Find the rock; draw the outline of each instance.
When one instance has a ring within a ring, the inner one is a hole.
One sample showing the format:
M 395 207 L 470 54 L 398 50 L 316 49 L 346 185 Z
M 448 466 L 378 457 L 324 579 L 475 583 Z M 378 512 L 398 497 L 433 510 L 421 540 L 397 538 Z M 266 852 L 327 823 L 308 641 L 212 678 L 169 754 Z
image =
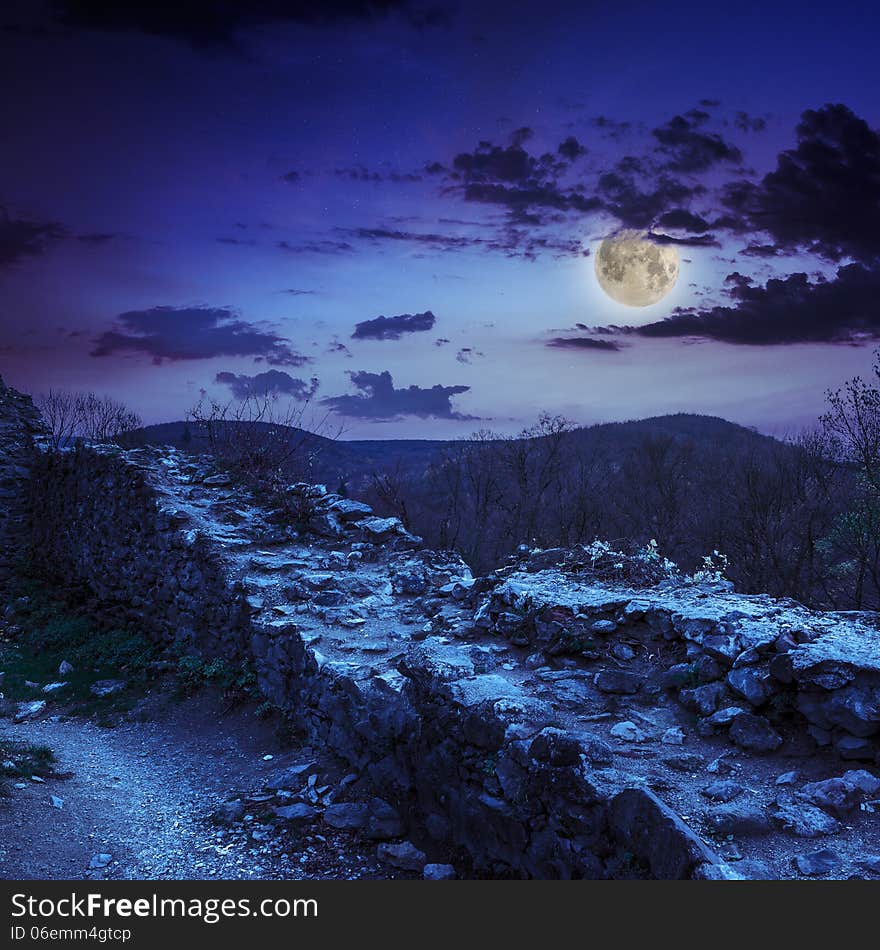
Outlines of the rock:
M 552 727 L 546 727 L 534 738 L 529 747 L 529 756 L 537 762 L 546 762 L 554 766 L 567 766 L 579 764 L 583 748 L 579 738 L 563 730 Z
M 833 851 L 828 848 L 813 852 L 798 855 L 794 858 L 794 862 L 800 873 L 806 876 L 821 876 L 829 874 L 839 867 L 841 863 L 840 857 Z
M 224 802 L 217 806 L 212 814 L 212 819 L 216 824 L 229 825 L 242 820 L 245 813 L 245 804 L 239 799 Z
M 806 800 L 839 817 L 855 809 L 864 795 L 871 795 L 880 790 L 880 780 L 865 770 L 851 770 L 840 777 L 807 784 L 801 790 L 801 794 Z
M 372 515 L 372 510 L 369 505 L 361 502 L 345 498 L 341 498 L 330 505 L 330 509 L 344 522 L 356 521 L 365 517 Z
M 729 706 L 721 709 L 701 721 L 701 725 L 709 726 L 710 734 L 714 733 L 715 728 L 727 726 L 731 724 L 737 717 L 745 712 L 742 708 L 734 706 Z
M 601 739 L 592 735 L 581 735 L 580 740 L 582 755 L 593 765 L 610 765 L 613 761 L 614 755 L 613 751 L 609 745 Z
M 806 800 L 799 799 L 789 793 L 781 793 L 769 810 L 771 819 L 785 830 L 799 837 L 811 838 L 836 833 L 841 829 L 840 823 L 821 809 Z
M 366 836 L 374 840 L 385 840 L 401 836 L 405 831 L 404 823 L 398 811 L 381 798 L 376 797 L 369 802 L 369 815 L 364 830 Z
M 628 788 L 619 793 L 611 800 L 608 817 L 610 828 L 621 846 L 639 862 L 646 865 L 655 879 L 683 880 L 691 877 L 701 864 L 717 865 L 718 860 L 708 847 L 674 812 L 646 788 Z
M 757 752 L 772 752 L 779 748 L 783 741 L 781 737 L 764 717 L 748 713 L 741 713 L 732 722 L 729 734 L 732 741 L 742 748 Z
M 812 693 L 802 692 L 798 694 L 797 706 L 809 720 L 822 727 L 839 727 L 854 736 L 864 738 L 876 735 L 880 727 L 880 687 L 866 683 L 852 683 L 826 692 Z M 809 682 L 817 682 L 818 674 L 812 674 L 809 678 Z
M 275 772 L 265 780 L 264 787 L 270 790 L 280 790 L 297 789 L 301 787 L 309 776 L 317 772 L 318 767 L 315 762 L 299 763 Z
M 275 814 L 283 820 L 295 823 L 303 823 L 310 822 L 316 819 L 318 813 L 317 809 L 310 805 L 305 803 L 294 803 L 294 804 L 275 808 Z
M 694 666 L 694 670 L 697 678 L 700 684 L 706 684 L 720 679 L 723 675 L 724 669 L 720 663 L 715 659 L 706 655 L 699 657 Z
M 669 756 L 663 759 L 664 763 L 674 770 L 686 773 L 696 773 L 703 767 L 704 763 L 703 757 L 697 754 L 691 753 L 683 753 L 675 755 Z
M 849 785 L 841 778 L 833 778 L 826 780 L 805 785 L 801 790 L 802 796 L 807 800 L 825 810 L 841 816 L 855 807 L 862 795 L 861 791 Z
M 610 731 L 611 736 L 622 741 L 635 742 L 642 742 L 646 740 L 647 736 L 636 724 L 630 721 L 623 721 L 612 727 Z
M 369 539 L 374 541 L 385 540 L 393 534 L 404 534 L 406 533 L 400 520 L 395 517 L 384 518 L 374 517 L 368 517 L 355 522 L 356 527 L 369 537 Z
M 92 856 L 89 865 L 89 870 L 98 870 L 103 869 L 109 866 L 113 859 L 112 855 L 108 853 L 97 853 Z
M 209 487 L 220 487 L 232 485 L 233 481 L 231 474 L 226 473 L 219 473 L 212 476 L 208 476 L 202 480 L 202 484 Z
M 74 667 L 67 660 L 63 660 L 59 666 L 58 671 L 59 676 L 63 677 L 68 675 L 74 671 Z
M 680 690 L 678 697 L 680 702 L 687 708 L 705 717 L 709 716 L 718 710 L 726 695 L 726 686 L 720 682 L 714 682 L 692 689 Z
M 449 864 L 425 864 L 423 871 L 423 878 L 426 880 L 453 880 L 457 878 L 455 868 Z
M 834 748 L 840 757 L 845 760 L 864 761 L 874 761 L 877 751 L 877 744 L 872 739 L 843 734 L 835 737 L 833 741 Z
M 381 843 L 376 850 L 378 859 L 394 867 L 408 871 L 423 872 L 428 860 L 425 854 L 408 841 L 397 843 Z
M 720 806 L 706 813 L 707 820 L 717 834 L 748 837 L 768 834 L 771 830 L 770 822 L 762 810 L 755 804 L 742 801 L 735 801 Z
M 861 769 L 859 770 L 849 770 L 842 776 L 843 780 L 848 784 L 868 795 L 873 795 L 880 792 L 880 780 L 875 775 L 865 770 Z
M 736 863 L 735 868 L 736 872 L 744 879 L 749 880 L 776 880 L 778 877 L 765 862 L 758 859 L 747 859 Z
M 606 635 L 614 633 L 617 629 L 618 624 L 611 620 L 596 620 L 590 624 L 589 629 L 593 632 Z
M 783 773 L 778 776 L 775 781 L 775 786 L 791 786 L 795 785 L 800 775 L 799 771 L 796 770 Z
M 66 682 L 51 682 L 42 687 L 42 692 L 45 694 L 52 694 L 62 689 L 69 684 Z
M 127 684 L 125 680 L 109 679 L 95 681 L 90 687 L 90 691 L 96 696 L 103 697 L 111 695 L 124 689 Z
M 705 787 L 700 793 L 706 797 L 714 801 L 723 802 L 729 802 L 741 795 L 744 791 L 743 787 L 737 783 L 730 780 L 718 780 Z
M 752 668 L 744 666 L 730 671 L 727 676 L 727 683 L 733 691 L 744 698 L 753 706 L 757 707 L 762 705 L 770 698 L 770 691 L 767 686 L 768 676 Z
M 875 875 L 880 876 L 880 854 L 866 854 L 857 859 L 857 863 L 859 867 Z
M 685 737 L 684 731 L 681 727 L 675 726 L 666 730 L 661 737 L 661 742 L 666 745 L 683 745 Z
M 13 723 L 19 723 L 33 719 L 42 713 L 46 708 L 47 704 L 45 700 L 34 700 L 36 701 L 22 702 L 17 704 L 12 719 Z
M 50 803 L 52 807 L 59 810 L 63 809 L 64 805 L 64 800 L 57 796 L 53 795 L 50 798 Z
M 597 673 L 594 679 L 595 687 L 603 692 L 617 694 L 635 694 L 641 687 L 643 679 L 639 674 L 627 671 L 608 669 Z
M 663 688 L 681 690 L 694 682 L 695 674 L 693 666 L 687 663 L 680 663 L 670 667 L 661 674 L 660 679 L 660 684 Z
M 366 803 L 356 802 L 348 803 L 335 803 L 328 806 L 324 812 L 323 817 L 326 823 L 338 829 L 349 830 L 360 830 L 366 825 L 370 815 L 370 809 Z

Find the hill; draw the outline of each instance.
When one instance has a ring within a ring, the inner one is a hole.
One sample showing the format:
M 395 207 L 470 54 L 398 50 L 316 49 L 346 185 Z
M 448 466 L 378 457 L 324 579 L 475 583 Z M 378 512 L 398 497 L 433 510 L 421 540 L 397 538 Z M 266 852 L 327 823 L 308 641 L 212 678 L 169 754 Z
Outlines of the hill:
M 335 440 L 288 426 L 291 443 L 301 443 L 300 459 L 308 457 L 308 470 L 301 475 L 332 485 L 345 484 L 349 491 L 359 492 L 365 489 L 376 475 L 393 472 L 399 476 L 420 478 L 450 450 L 469 444 L 469 440 Z M 602 451 L 605 456 L 620 458 L 647 439 L 667 438 L 682 446 L 688 445 L 698 452 L 714 452 L 722 448 L 739 453 L 756 450 L 764 453 L 784 447 L 779 441 L 718 417 L 681 413 L 631 421 L 600 424 L 568 430 L 563 436 L 564 441 L 581 452 Z M 125 443 L 135 446 L 170 446 L 192 453 L 209 452 L 208 440 L 189 422 L 175 421 L 141 428 L 128 436 Z M 504 439 L 504 443 L 510 445 L 532 440 L 538 443 L 549 436 L 534 435 L 529 439 Z M 269 427 L 262 423 L 250 423 L 255 427 Z

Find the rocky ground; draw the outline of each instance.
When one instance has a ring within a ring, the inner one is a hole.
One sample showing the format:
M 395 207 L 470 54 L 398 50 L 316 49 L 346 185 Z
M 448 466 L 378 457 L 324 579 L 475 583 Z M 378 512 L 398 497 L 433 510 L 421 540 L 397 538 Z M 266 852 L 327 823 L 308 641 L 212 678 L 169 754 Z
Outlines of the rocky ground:
M 426 859 L 401 838 L 400 818 L 373 802 L 352 802 L 352 782 L 306 747 L 280 747 L 273 728 L 254 716 L 252 709 L 223 713 L 218 697 L 207 694 L 184 701 L 150 698 L 130 717 L 113 728 L 102 728 L 78 718 L 56 716 L 14 724 L 0 720 L 0 739 L 51 747 L 57 759 L 46 778 L 22 776 L 7 780 L 8 796 L 0 798 L 0 876 L 9 879 L 287 879 L 292 880 L 421 877 Z M 371 811 L 385 819 L 366 834 L 357 816 Z M 300 787 L 307 802 L 313 796 L 319 807 L 298 805 Z

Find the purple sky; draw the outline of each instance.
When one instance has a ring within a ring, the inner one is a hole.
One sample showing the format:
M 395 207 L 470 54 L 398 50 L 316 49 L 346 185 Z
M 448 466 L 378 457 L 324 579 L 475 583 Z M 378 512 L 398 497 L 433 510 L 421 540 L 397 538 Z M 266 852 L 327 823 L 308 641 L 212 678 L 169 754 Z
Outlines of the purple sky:
M 204 390 L 223 401 L 267 388 L 343 425 L 349 438 L 452 437 L 480 428 L 516 432 L 546 409 L 585 424 L 681 411 L 712 413 L 780 435 L 810 423 L 822 409 L 825 390 L 869 369 L 880 328 L 880 95 L 874 46 L 880 13 L 843 1 L 803 16 L 802 5 L 745 3 L 726 11 L 705 3 L 434 3 L 348 0 L 320 5 L 272 0 L 244 5 L 184 0 L 158 14 L 149 3 L 64 2 L 5 4 L 0 27 L 4 144 L 0 154 L 0 374 L 27 391 L 88 388 L 124 399 L 150 423 L 182 417 Z M 682 271 L 675 290 L 658 304 L 638 310 L 613 303 L 596 285 L 592 256 L 601 238 L 630 227 L 679 244 Z

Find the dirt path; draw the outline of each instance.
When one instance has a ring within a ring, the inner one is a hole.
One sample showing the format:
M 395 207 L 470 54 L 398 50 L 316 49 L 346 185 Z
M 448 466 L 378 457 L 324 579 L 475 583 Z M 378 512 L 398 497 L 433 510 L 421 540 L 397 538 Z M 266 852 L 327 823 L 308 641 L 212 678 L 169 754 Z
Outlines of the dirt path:
M 216 828 L 207 817 L 217 802 L 259 789 L 266 774 L 303 759 L 308 750 L 280 750 L 270 728 L 247 712 L 221 716 L 216 701 L 206 697 L 181 703 L 165 703 L 150 722 L 133 721 L 108 730 L 79 719 L 50 719 L 16 725 L 0 720 L 0 735 L 52 747 L 58 773 L 73 773 L 68 779 L 48 779 L 45 784 L 29 781 L 0 802 L 0 877 L 11 879 L 80 879 L 91 876 L 124 879 L 306 879 L 333 876 L 380 876 L 381 871 L 359 853 L 354 840 L 329 842 L 318 840 L 315 848 L 292 850 L 290 839 L 263 831 L 235 833 Z M 112 854 L 112 863 L 103 870 L 88 870 L 96 854 Z M 63 800 L 62 809 L 52 806 L 52 795 Z

